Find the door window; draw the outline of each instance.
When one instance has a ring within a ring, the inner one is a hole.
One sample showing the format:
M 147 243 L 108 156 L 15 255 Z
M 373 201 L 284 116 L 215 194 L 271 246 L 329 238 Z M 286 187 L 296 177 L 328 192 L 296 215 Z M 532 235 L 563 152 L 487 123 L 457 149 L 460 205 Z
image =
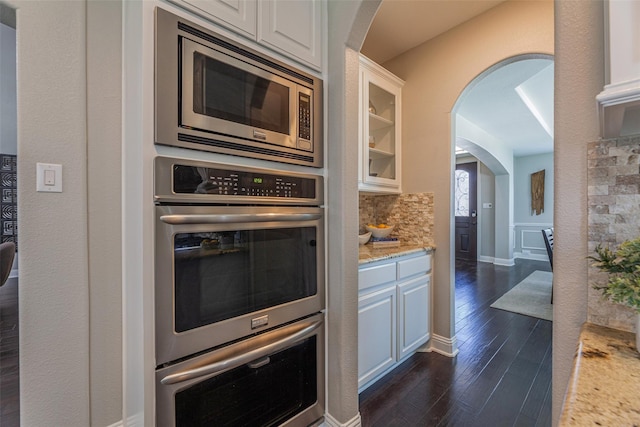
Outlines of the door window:
M 464 170 L 455 170 L 455 216 L 469 216 L 469 173 Z

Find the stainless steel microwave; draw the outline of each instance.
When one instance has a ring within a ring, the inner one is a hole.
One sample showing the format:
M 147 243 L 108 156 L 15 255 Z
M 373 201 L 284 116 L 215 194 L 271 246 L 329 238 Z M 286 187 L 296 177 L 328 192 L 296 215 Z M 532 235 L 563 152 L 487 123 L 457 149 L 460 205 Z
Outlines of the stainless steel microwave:
M 160 8 L 156 8 L 155 57 L 155 143 L 160 144 L 315 167 L 323 166 L 322 80 L 242 45 Z

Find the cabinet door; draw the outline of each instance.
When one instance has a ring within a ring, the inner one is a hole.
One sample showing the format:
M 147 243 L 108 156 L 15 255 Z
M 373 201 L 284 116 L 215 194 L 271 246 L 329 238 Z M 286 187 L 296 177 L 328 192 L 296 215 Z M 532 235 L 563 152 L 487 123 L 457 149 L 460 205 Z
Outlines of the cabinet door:
M 360 297 L 358 307 L 358 384 L 359 390 L 368 383 L 389 368 L 394 365 L 395 359 L 396 335 L 396 289 L 395 285 L 376 292 Z
M 403 82 L 395 76 L 366 58 L 361 56 L 361 139 L 361 165 L 360 169 L 362 174 L 360 189 L 364 191 L 390 192 L 395 193 L 401 192 L 401 122 L 401 90 Z
M 253 39 L 256 37 L 256 28 L 257 24 L 256 13 L 257 8 L 256 4 L 256 0 L 174 0 L 182 4 L 187 8 L 194 11 L 206 18 L 211 19 L 246 35 Z
M 400 360 L 414 352 L 417 348 L 428 340 L 430 335 L 429 318 L 430 274 L 413 280 L 408 281 L 398 285 L 398 351 L 397 358 Z
M 258 42 L 272 47 L 292 57 L 313 68 L 320 70 L 322 66 L 322 0 L 260 0 L 258 4 L 259 23 L 258 28 Z

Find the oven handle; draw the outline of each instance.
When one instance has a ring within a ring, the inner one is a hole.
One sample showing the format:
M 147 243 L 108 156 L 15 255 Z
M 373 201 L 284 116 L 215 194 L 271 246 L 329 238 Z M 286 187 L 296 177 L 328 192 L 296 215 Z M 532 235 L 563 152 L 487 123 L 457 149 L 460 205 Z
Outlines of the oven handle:
M 241 223 L 283 221 L 287 222 L 316 220 L 321 218 L 323 214 L 313 214 L 309 213 L 301 214 L 257 213 L 259 214 L 206 214 L 202 215 L 196 214 L 184 215 L 174 214 L 164 215 L 160 216 L 160 220 L 168 224 L 174 225 L 187 224 L 218 224 Z
M 322 325 L 323 321 L 316 321 L 292 334 L 268 344 L 234 356 L 199 367 L 178 372 L 164 377 L 160 382 L 164 385 L 168 385 L 183 382 L 201 377 L 220 374 L 231 369 L 247 364 L 253 361 L 289 347 L 293 344 L 306 338 L 311 335 Z

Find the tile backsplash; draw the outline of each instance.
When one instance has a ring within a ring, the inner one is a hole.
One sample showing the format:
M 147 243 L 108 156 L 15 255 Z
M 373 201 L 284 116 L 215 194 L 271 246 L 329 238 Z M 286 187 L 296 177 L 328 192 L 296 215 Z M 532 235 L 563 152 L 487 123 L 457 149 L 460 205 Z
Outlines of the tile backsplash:
M 398 237 L 401 243 L 424 246 L 434 246 L 433 234 L 434 214 L 433 193 L 428 193 L 412 193 L 396 195 L 374 195 L 361 193 L 359 197 L 359 232 L 363 234 L 366 230 L 364 225 L 384 223 L 396 226 L 391 237 Z
M 588 146 L 588 245 L 589 254 L 593 254 L 597 245 L 609 246 L 613 249 L 626 240 L 640 237 L 640 135 L 591 142 Z M 594 284 L 606 284 L 607 275 L 590 266 L 588 274 L 589 283 L 588 300 L 588 322 L 623 330 L 634 331 L 635 311 L 619 304 L 612 303 L 603 299 L 600 291 L 593 288 Z

